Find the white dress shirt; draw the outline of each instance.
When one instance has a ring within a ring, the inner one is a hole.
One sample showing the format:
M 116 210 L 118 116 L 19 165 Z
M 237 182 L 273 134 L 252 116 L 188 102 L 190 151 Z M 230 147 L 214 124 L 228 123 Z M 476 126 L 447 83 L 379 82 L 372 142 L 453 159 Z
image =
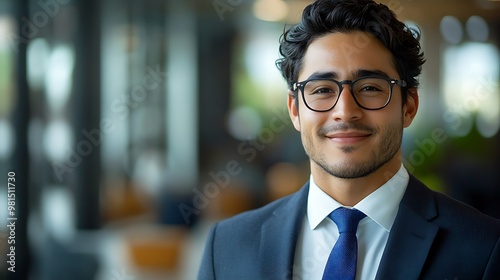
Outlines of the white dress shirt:
M 408 173 L 403 164 L 397 173 L 383 185 L 352 207 L 358 209 L 367 216 L 360 221 L 357 231 L 358 248 L 357 274 L 355 279 L 362 280 L 375 279 L 379 264 L 388 239 L 389 233 L 396 217 L 399 205 L 407 186 L 409 179 Z M 310 280 L 321 279 L 330 253 L 339 236 L 337 225 L 327 216 L 334 210 L 343 206 L 318 188 L 311 174 L 307 205 L 307 211 L 297 243 L 294 260 L 293 275 L 293 280 Z

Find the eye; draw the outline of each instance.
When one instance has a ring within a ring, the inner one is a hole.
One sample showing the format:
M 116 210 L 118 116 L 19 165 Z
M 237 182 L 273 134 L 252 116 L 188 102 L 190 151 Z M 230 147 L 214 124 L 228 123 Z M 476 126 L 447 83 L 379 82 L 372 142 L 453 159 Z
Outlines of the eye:
M 336 90 L 330 87 L 319 87 L 321 88 L 317 88 L 312 91 L 311 90 L 311 94 L 331 94 L 336 92 Z
M 381 91 L 381 89 L 379 87 L 370 85 L 367 85 L 362 87 L 361 86 L 360 91 Z
M 371 78 L 366 78 L 360 79 L 354 83 L 353 88 L 356 93 L 364 93 L 362 94 L 377 93 L 382 92 L 389 91 L 390 87 L 390 85 L 386 79 L 375 77 L 369 77 Z
M 334 81 L 328 80 L 311 80 L 306 84 L 304 88 L 304 92 L 306 95 L 320 97 L 324 98 L 333 96 L 337 95 L 339 90 L 338 86 Z

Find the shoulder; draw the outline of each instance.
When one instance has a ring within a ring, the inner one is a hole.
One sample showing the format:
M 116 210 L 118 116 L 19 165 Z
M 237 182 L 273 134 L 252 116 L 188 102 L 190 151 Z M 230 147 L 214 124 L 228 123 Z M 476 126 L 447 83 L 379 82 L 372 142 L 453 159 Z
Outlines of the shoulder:
M 244 212 L 227 219 L 223 220 L 217 224 L 219 228 L 237 229 L 242 230 L 248 228 L 254 228 L 260 225 L 267 220 L 273 216 L 275 212 L 283 207 L 289 203 L 294 197 L 299 194 L 295 193 L 282 198 L 281 198 L 258 208 Z
M 481 212 L 473 207 L 461 202 L 441 193 L 432 191 L 436 201 L 436 203 L 441 222 L 447 224 L 458 226 L 466 227 L 475 231 L 482 229 L 486 232 L 490 232 L 495 234 L 497 238 L 500 236 L 500 220 L 496 219 Z
M 295 220 L 300 218 L 300 213 L 305 207 L 306 199 L 302 196 L 307 193 L 307 189 L 303 188 L 298 192 L 288 196 L 269 203 L 259 208 L 245 212 L 219 222 L 214 225 L 209 233 L 208 240 L 209 247 L 216 251 L 219 257 L 222 256 L 226 259 L 236 260 L 244 257 L 253 257 L 258 255 L 259 245 L 264 235 L 269 239 L 281 238 L 283 236 L 279 232 L 285 228 L 279 225 L 293 224 Z M 238 252 L 245 252 L 245 254 L 233 255 L 236 247 Z
M 269 203 L 259 208 L 253 210 L 247 211 L 227 219 L 220 221 L 215 227 L 215 234 L 221 238 L 223 236 L 229 238 L 237 236 L 245 236 L 252 235 L 252 238 L 257 238 L 264 225 L 275 225 L 280 224 L 283 222 L 295 222 L 302 217 L 305 212 L 309 187 L 307 182 L 300 190 L 292 194 Z
M 444 279 L 452 275 L 458 275 L 462 278 L 469 279 L 498 279 L 497 265 L 500 252 L 500 221 L 484 214 L 472 207 L 456 200 L 442 193 L 431 190 L 412 175 L 405 193 L 401 201 L 399 211 L 390 234 L 390 239 L 387 246 L 391 246 L 391 258 L 401 258 L 403 248 L 415 248 L 416 256 L 409 252 L 406 260 L 400 260 L 404 262 L 410 260 L 415 261 L 419 253 L 426 259 L 421 275 L 425 279 Z
M 430 189 L 421 182 L 412 176 L 409 186 L 408 196 L 415 196 L 415 199 L 408 197 L 412 202 L 414 209 L 426 209 L 421 211 L 427 214 L 432 212 L 436 215 L 432 222 L 439 225 L 443 229 L 453 230 L 465 234 L 484 234 L 494 239 L 498 239 L 500 235 L 500 220 L 494 218 L 482 213 L 478 210 L 447 195 Z M 418 207 L 416 204 L 420 204 Z

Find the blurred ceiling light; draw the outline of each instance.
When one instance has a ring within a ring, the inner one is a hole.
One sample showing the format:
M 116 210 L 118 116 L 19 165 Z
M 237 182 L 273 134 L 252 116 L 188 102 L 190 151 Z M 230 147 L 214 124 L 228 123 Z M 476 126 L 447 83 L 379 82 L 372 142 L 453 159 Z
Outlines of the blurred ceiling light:
M 43 229 L 49 232 L 50 236 L 54 237 L 61 244 L 69 244 L 69 242 L 73 240 L 76 233 L 75 224 L 75 200 L 70 188 L 63 188 L 55 186 L 44 186 L 44 187 L 40 195 L 40 214 L 42 221 Z
M 494 136 L 499 132 L 500 128 L 500 108 L 498 105 L 500 102 L 500 95 L 496 94 L 491 97 L 489 101 L 495 101 L 493 102 L 483 102 L 487 104 L 484 106 L 484 110 L 480 110 L 477 117 L 476 122 L 477 128 L 479 132 L 482 136 L 486 138 L 490 138 Z
M 442 35 L 446 41 L 450 43 L 455 44 L 459 43 L 462 39 L 463 35 L 463 30 L 460 22 L 456 17 L 450 16 L 446 16 L 444 17 L 443 17 L 440 23 L 440 30 Z
M 256 0 L 253 5 L 253 12 L 255 17 L 261 20 L 268 21 L 280 21 L 285 19 L 288 13 L 288 4 L 282 0 Z
M 228 122 L 227 124 L 229 133 L 236 139 L 242 141 L 247 140 L 251 140 L 256 138 L 262 127 L 262 122 L 260 117 L 258 113 L 253 108 L 244 106 L 246 107 L 240 107 L 233 110 L 229 113 Z
M 47 157 L 50 161 L 62 163 L 66 158 L 67 153 L 73 152 L 70 148 L 71 143 L 73 142 L 72 131 L 68 123 L 62 120 L 56 120 L 50 122 L 47 126 L 43 139 L 43 144 L 45 152 Z
M 151 150 L 140 153 L 134 163 L 133 172 L 133 180 L 141 183 L 141 190 L 144 190 L 149 196 L 154 197 L 161 195 L 162 188 L 161 188 L 164 183 L 164 171 L 166 168 L 164 160 L 164 156 L 159 152 L 155 150 Z
M 74 65 L 75 56 L 73 48 L 67 45 L 59 45 L 54 48 L 49 58 L 45 79 L 45 83 L 49 105 L 52 110 L 58 111 L 65 106 L 70 96 L 72 85 L 72 76 Z
M 475 42 L 447 48 L 444 54 L 443 91 L 446 108 L 449 117 L 454 115 L 452 127 L 452 131 L 448 131 L 455 136 L 464 136 L 465 128 L 469 126 L 472 122 L 472 116 L 477 115 L 476 122 L 480 133 L 485 137 L 490 137 L 494 135 L 498 132 L 500 113 L 500 92 L 499 81 L 500 67 L 497 62 L 500 58 L 498 50 L 494 45 L 486 43 L 477 43 Z
M 469 38 L 474 41 L 483 42 L 487 40 L 489 35 L 489 30 L 488 25 L 484 19 L 482 17 L 478 16 L 472 16 L 467 20 L 466 25 L 466 30 Z
M 37 90 L 43 88 L 47 68 L 47 64 L 48 58 L 50 54 L 50 48 L 48 43 L 46 39 L 42 38 L 37 38 L 32 40 L 27 47 L 27 59 L 28 69 L 27 67 L 28 81 L 31 88 Z
M 274 63 L 276 56 L 275 41 L 271 39 L 263 34 L 259 34 L 259 35 L 249 39 L 244 49 L 244 60 L 247 68 L 252 79 L 260 83 L 270 84 L 281 78 L 280 72 L 275 70 Z

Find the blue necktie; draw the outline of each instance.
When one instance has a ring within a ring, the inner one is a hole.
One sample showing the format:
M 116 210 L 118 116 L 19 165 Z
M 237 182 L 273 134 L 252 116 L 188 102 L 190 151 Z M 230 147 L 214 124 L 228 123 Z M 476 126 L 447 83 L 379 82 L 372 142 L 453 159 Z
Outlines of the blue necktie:
M 365 217 L 365 214 L 355 209 L 350 209 L 341 207 L 333 211 L 329 216 L 337 225 L 340 235 L 331 252 L 327 262 L 322 280 L 354 280 L 356 275 L 357 255 L 357 243 L 356 232 L 359 221 Z

